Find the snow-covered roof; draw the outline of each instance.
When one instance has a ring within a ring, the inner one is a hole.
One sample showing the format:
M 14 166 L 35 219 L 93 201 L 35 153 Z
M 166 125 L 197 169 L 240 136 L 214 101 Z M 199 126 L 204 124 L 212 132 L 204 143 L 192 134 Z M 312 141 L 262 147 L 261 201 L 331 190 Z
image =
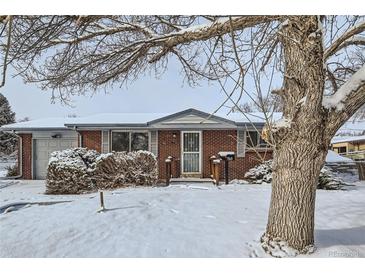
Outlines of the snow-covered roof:
M 361 135 L 365 134 L 365 120 L 354 120 L 356 121 L 351 120 L 347 122 L 338 130 L 337 135 L 349 135 L 347 136 L 354 135 Z
M 355 162 L 351 159 L 346 157 L 344 157 L 331 150 L 329 150 L 325 161 L 328 163 L 335 162 Z
M 66 123 L 67 126 L 81 126 L 110 125 L 147 125 L 148 122 L 171 114 L 167 113 L 102 113 L 85 117 L 75 118 Z
M 266 121 L 265 116 L 263 112 L 254 112 L 246 113 L 236 112 L 228 114 L 223 112 L 217 112 L 217 113 L 213 115 L 218 116 L 220 116 L 219 117 L 231 120 L 237 123 L 266 123 Z M 279 120 L 282 116 L 282 112 L 276 112 L 268 114 L 268 120 L 271 121 L 275 121 Z
M 39 119 L 22 122 L 15 123 L 6 125 L 1 127 L 2 130 L 32 130 L 36 129 L 40 130 L 53 129 L 67 129 L 64 124 L 68 122 L 68 121 L 74 119 L 72 118 L 64 118 L 57 117 L 53 118 L 49 118 Z
M 365 141 L 365 135 L 360 135 L 362 136 L 336 136 L 332 139 L 331 144 L 341 143 L 346 142 L 352 142 L 361 141 Z
M 93 115 L 85 117 L 77 118 L 72 119 L 66 126 L 78 126 L 117 125 L 146 125 L 158 119 L 162 119 L 170 117 L 179 115 L 186 112 L 204 113 L 207 117 L 211 113 L 205 113 L 198 110 L 192 109 L 188 109 L 183 111 L 175 113 L 105 113 Z M 227 114 L 227 112 L 217 112 L 212 116 L 218 117 L 229 120 L 233 122 L 240 123 L 265 123 L 264 114 L 259 112 L 245 113 L 247 114 L 237 113 L 233 113 Z M 281 118 L 281 113 L 274 113 L 272 117 L 274 120 Z
M 52 118 L 40 119 L 6 125 L 0 128 L 3 130 L 15 130 L 19 131 L 34 130 L 61 129 L 76 127 L 146 127 L 159 121 L 182 115 L 193 114 L 200 116 L 203 120 L 210 117 L 210 113 L 203 112 L 195 109 L 188 109 L 183 111 L 174 113 L 105 113 L 92 115 L 84 117 L 70 118 Z M 221 121 L 227 121 L 234 125 L 240 126 L 253 123 L 258 124 L 263 124 L 266 122 L 264 114 L 259 112 L 245 113 L 246 114 L 238 113 L 239 112 L 227 114 L 227 112 L 218 112 L 211 116 L 214 119 L 224 119 Z M 268 119 L 274 121 L 279 119 L 283 115 L 280 113 L 272 113 Z
M 188 109 L 183 111 L 174 113 L 102 113 L 83 117 L 71 118 L 63 118 L 61 117 L 40 119 L 6 125 L 1 127 L 1 130 L 7 131 L 13 130 L 20 131 L 33 130 L 64 129 L 71 128 L 75 126 L 82 127 L 115 126 L 146 127 L 150 124 L 158 120 L 168 119 L 175 116 L 192 113 L 201 115 L 203 120 L 211 114 L 194 109 Z M 266 123 L 264 114 L 261 112 L 242 113 L 238 112 L 230 113 L 221 111 L 214 114 L 212 117 L 221 118 L 230 121 L 238 126 L 254 123 L 257 124 L 262 124 Z M 357 121 L 349 121 L 336 133 L 342 135 L 352 135 L 350 136 L 336 136 L 332 141 L 332 143 L 351 141 L 364 140 L 365 136 L 351 136 L 361 134 L 365 131 L 365 120 L 361 120 Z M 278 112 L 274 112 L 269 115 L 269 121 L 277 121 L 282 117 L 282 113 Z

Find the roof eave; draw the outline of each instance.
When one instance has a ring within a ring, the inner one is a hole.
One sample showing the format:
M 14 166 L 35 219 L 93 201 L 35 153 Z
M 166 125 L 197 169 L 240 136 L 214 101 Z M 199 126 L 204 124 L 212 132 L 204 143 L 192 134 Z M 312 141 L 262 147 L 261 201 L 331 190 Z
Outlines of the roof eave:
M 102 123 L 104 124 L 99 123 L 91 124 L 92 123 L 85 124 L 79 123 L 81 124 L 66 124 L 64 125 L 68 128 L 72 128 L 72 129 L 76 127 L 77 128 L 106 128 L 125 127 L 148 127 L 147 123 Z
M 146 124 L 151 125 L 158 123 L 186 114 L 195 114 L 203 116 L 206 116 L 206 118 L 210 117 L 230 124 L 235 125 L 235 121 L 231 120 L 214 115 L 192 108 L 191 108 L 178 112 L 150 121 Z
M 0 128 L 0 131 L 7 132 L 23 132 L 38 131 L 42 131 L 59 130 L 71 130 L 70 128 L 62 127 L 51 127 L 43 128 L 45 127 L 39 128 L 40 127 L 28 128 L 24 128 L 21 127 L 17 128 Z
M 244 127 L 259 126 L 259 127 L 264 126 L 265 122 L 236 122 L 236 125 L 239 127 Z

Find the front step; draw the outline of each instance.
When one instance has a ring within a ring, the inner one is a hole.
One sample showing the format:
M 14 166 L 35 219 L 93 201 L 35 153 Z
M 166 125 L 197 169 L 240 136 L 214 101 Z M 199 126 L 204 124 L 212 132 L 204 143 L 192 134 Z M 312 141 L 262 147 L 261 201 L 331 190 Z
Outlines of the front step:
M 191 178 L 171 178 L 170 180 L 170 184 L 176 184 L 193 183 L 214 183 L 213 179 L 209 178 L 193 178 L 189 177 Z

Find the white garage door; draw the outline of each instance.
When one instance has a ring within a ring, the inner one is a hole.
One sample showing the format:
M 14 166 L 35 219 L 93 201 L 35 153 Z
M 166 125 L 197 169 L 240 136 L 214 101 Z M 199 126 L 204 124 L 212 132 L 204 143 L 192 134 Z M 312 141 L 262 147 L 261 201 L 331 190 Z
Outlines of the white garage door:
M 34 169 L 35 179 L 45 179 L 46 177 L 48 161 L 52 152 L 62 150 L 69 148 L 77 147 L 78 143 L 76 138 L 63 138 L 59 139 L 36 139 L 34 143 L 35 148 L 34 149 L 34 163 L 33 165 Z

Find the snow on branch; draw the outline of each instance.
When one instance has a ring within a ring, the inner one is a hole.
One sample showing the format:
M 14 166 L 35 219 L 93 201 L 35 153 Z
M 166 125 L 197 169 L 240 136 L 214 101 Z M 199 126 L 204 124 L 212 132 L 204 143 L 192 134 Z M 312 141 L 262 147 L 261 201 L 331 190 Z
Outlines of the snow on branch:
M 345 102 L 348 97 L 352 92 L 356 91 L 360 88 L 365 85 L 365 65 L 364 65 L 354 74 L 353 74 L 351 78 L 347 80 L 347 82 L 339 88 L 337 92 L 332 95 L 326 96 L 324 96 L 322 103 L 323 106 L 328 109 L 332 109 L 334 108 L 339 111 L 343 109 L 345 105 Z M 364 96 L 365 98 L 365 93 Z

